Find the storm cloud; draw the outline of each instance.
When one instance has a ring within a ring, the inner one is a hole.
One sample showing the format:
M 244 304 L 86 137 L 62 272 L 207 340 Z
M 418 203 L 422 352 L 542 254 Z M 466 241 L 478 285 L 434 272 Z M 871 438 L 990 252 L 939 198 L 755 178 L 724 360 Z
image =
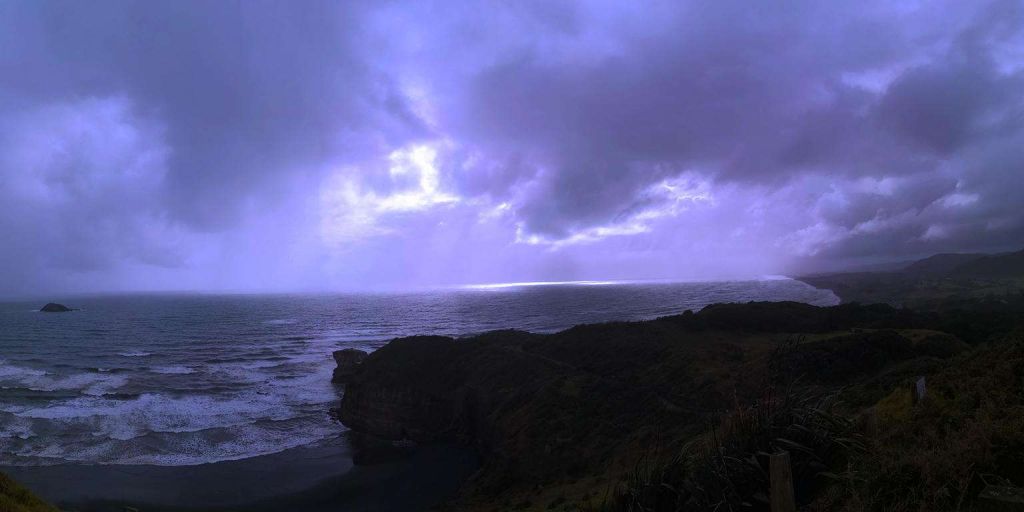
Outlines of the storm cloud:
M 334 289 L 547 279 L 670 278 L 698 279 L 760 275 L 914 257 L 936 252 L 1014 249 L 1024 245 L 1024 215 L 1019 208 L 1024 182 L 1024 4 L 1000 2 L 782 2 L 626 2 L 4 2 L 0 15 L 0 292 L 15 294 L 44 290 L 193 289 Z

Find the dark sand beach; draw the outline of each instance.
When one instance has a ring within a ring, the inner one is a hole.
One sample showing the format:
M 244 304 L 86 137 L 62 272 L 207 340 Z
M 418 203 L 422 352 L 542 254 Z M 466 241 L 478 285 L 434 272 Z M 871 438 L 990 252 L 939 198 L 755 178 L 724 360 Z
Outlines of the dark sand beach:
M 453 494 L 462 482 L 477 469 L 477 458 L 470 450 L 448 446 L 422 446 L 403 460 L 364 466 L 354 466 L 348 441 L 343 437 L 260 457 L 191 466 L 103 465 L 68 464 L 49 466 L 4 467 L 0 469 L 48 501 L 63 509 L 84 512 L 122 512 L 128 505 L 144 512 L 241 511 L 355 511 L 426 510 Z

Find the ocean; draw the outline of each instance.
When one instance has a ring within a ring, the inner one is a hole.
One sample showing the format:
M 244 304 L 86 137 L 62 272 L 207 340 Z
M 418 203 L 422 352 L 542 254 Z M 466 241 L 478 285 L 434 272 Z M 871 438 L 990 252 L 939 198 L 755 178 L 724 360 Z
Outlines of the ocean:
M 79 310 L 67 313 L 39 313 L 42 302 L 0 302 L 0 466 L 41 466 L 63 464 L 186 466 L 272 454 L 334 438 L 344 429 L 328 413 L 340 400 L 343 389 L 330 383 L 334 350 L 350 347 L 373 351 L 394 337 L 418 334 L 463 336 L 495 329 L 513 328 L 547 333 L 582 323 L 645 319 L 699 309 L 709 303 L 790 300 L 828 306 L 839 302 L 834 294 L 787 278 L 752 281 L 685 283 L 576 283 L 496 285 L 416 292 L 319 295 L 265 295 L 149 294 L 70 297 L 59 301 Z

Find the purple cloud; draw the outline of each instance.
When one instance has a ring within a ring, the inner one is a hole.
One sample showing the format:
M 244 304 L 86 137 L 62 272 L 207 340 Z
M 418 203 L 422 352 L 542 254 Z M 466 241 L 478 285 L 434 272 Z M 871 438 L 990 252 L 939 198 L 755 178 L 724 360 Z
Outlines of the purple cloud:
M 8 2 L 0 6 L 0 237 L 8 242 L 0 257 L 0 292 L 153 288 L 275 289 L 340 288 L 545 279 L 655 277 L 708 278 L 784 272 L 794 268 L 911 257 L 934 252 L 1010 249 L 1024 244 L 1024 216 L 1017 207 L 1024 181 L 1024 8 L 1015 1 L 830 4 L 798 1 L 759 6 L 744 2 L 459 3 L 152 3 Z

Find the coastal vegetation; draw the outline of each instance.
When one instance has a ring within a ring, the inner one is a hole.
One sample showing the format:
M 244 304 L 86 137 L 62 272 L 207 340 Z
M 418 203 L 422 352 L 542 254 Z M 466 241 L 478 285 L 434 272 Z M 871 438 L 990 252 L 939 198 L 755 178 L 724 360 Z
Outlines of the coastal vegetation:
M 1019 340 L 989 343 L 944 360 L 915 359 L 909 364 L 896 365 L 884 374 L 830 394 L 819 395 L 793 386 L 775 407 L 783 411 L 777 413 L 763 401 L 722 414 L 719 425 L 694 442 L 701 450 L 685 444 L 675 458 L 638 464 L 608 502 L 595 509 L 604 511 L 665 510 L 706 510 L 722 504 L 721 510 L 768 510 L 767 454 L 786 449 L 793 457 L 793 472 L 797 502 L 804 510 L 997 510 L 999 503 L 985 499 L 985 487 L 997 483 L 1010 488 L 1024 480 L 1024 387 L 1020 386 L 1024 368 L 1024 344 Z M 928 374 L 928 395 L 915 405 L 909 383 L 920 373 Z M 875 401 L 881 389 L 892 390 Z

